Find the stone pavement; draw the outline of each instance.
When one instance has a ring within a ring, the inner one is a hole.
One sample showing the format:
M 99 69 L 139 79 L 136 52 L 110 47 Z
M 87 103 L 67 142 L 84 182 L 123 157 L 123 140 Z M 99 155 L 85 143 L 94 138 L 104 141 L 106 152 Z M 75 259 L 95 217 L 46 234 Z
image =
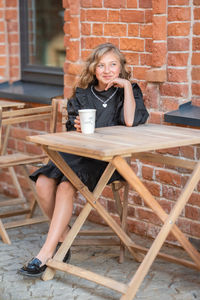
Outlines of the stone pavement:
M 12 242 L 11 246 L 4 244 L 0 240 L 0 300 L 27 300 L 31 299 L 44 300 L 109 300 L 120 299 L 120 295 L 116 292 L 80 278 L 58 271 L 53 280 L 44 282 L 40 279 L 32 279 L 23 277 L 16 272 L 19 267 L 36 255 L 44 240 L 48 227 L 48 223 L 43 224 L 33 225 L 9 230 L 9 234 Z M 161 260 L 156 260 L 144 280 L 135 298 L 137 300 L 187 300 L 200 299 L 200 272 L 193 270 Z M 80 246 L 72 246 L 72 254 L 71 263 L 88 269 L 118 280 L 128 282 L 138 265 L 127 253 L 124 264 L 118 264 L 118 247 L 108 247 L 92 246 L 88 247 Z M 170 247 L 166 250 L 175 253 L 180 257 L 183 252 L 181 249 L 175 249 Z M 141 242 L 141 238 L 137 236 L 133 236 L 141 245 L 145 245 L 147 241 Z M 87 226 L 94 226 L 94 224 L 87 223 Z

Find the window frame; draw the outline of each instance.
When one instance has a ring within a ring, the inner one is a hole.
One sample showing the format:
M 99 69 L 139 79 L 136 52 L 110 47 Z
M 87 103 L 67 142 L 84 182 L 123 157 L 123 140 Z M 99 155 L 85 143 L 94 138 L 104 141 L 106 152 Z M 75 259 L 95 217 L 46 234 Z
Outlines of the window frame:
M 19 17 L 20 31 L 20 44 L 21 66 L 21 78 L 23 81 L 41 83 L 52 84 L 57 85 L 61 85 L 63 86 L 64 77 L 64 73 L 62 68 L 54 67 L 48 67 L 36 65 L 31 65 L 28 63 L 29 55 L 29 49 L 28 45 L 29 41 L 28 36 L 28 1 L 26 0 L 20 0 L 19 3 L 19 9 L 20 13 Z

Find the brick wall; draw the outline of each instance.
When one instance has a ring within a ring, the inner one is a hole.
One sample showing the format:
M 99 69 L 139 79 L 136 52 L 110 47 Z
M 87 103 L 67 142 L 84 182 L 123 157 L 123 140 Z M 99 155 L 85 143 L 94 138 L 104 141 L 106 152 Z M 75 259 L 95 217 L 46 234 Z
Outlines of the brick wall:
M 20 76 L 20 57 L 19 34 L 19 23 L 18 19 L 19 17 L 18 0 L 1 0 L 0 3 L 0 82 L 8 81 L 12 82 L 18 80 Z
M 163 114 L 167 111 L 177 109 L 179 105 L 191 100 L 196 104 L 200 105 L 199 49 L 200 45 L 200 1 L 182 0 L 123 0 L 119 1 L 113 0 L 95 0 L 69 1 L 65 0 L 63 4 L 65 11 L 65 42 L 67 53 L 66 61 L 64 66 L 65 74 L 65 86 L 64 93 L 66 98 L 70 96 L 72 87 L 80 71 L 82 62 L 97 44 L 110 41 L 119 47 L 125 55 L 132 73 L 132 79 L 140 84 L 143 91 L 146 105 L 150 113 L 149 123 L 164 123 Z M 158 165 L 151 165 L 136 161 L 132 161 L 133 168 L 167 212 L 171 209 L 180 193 L 189 174 L 184 170 Z M 143 200 L 131 190 L 129 196 L 129 229 L 137 233 L 153 237 L 158 233 L 160 222 L 144 204 Z M 189 234 L 200 237 L 200 206 L 199 186 L 193 194 L 179 221 L 182 230 Z M 178 156 L 187 159 L 199 159 L 200 147 L 183 147 L 165 151 L 166 155 Z M 103 205 L 117 218 L 110 188 L 106 187 L 101 199 Z M 80 196 L 75 207 L 77 214 L 81 209 L 84 199 Z M 89 218 L 95 222 L 101 222 L 100 217 L 93 212 Z M 173 241 L 173 237 L 169 236 L 169 240 Z
M 65 37 L 64 42 L 66 49 L 66 61 L 64 65 L 64 94 L 66 99 L 70 96 L 72 87 L 80 72 L 82 62 L 96 45 L 108 41 L 114 43 L 122 50 L 126 57 L 132 73 L 132 79 L 140 84 L 143 91 L 146 105 L 150 113 L 149 123 L 164 123 L 163 114 L 167 111 L 177 109 L 179 105 L 191 100 L 196 105 L 200 105 L 200 0 L 89 0 L 63 0 L 64 16 L 65 22 L 64 27 Z M 144 162 L 132 160 L 133 168 L 167 212 L 171 209 L 180 193 L 189 174 L 185 169 L 169 168 L 163 165 L 148 164 Z M 15 80 L 18 73 L 14 74 L 11 70 L 19 70 L 18 27 L 16 13 L 17 1 L 6 1 L 0 0 L 0 57 L 1 63 L 0 74 L 2 80 Z M 160 222 L 144 204 L 143 200 L 131 189 L 129 196 L 129 216 L 128 221 L 130 230 L 139 234 L 154 237 L 159 229 Z M 178 222 L 182 230 L 190 235 L 200 237 L 200 184 L 199 184 L 182 214 Z M 161 151 L 170 156 L 175 156 L 191 160 L 196 160 L 200 158 L 200 147 L 184 147 Z M 106 187 L 101 199 L 102 204 L 112 213 L 113 217 L 117 219 L 114 208 L 114 204 L 110 188 Z M 84 200 L 80 195 L 75 204 L 75 214 L 80 212 Z M 103 222 L 93 211 L 89 218 L 95 222 Z M 173 236 L 168 239 L 173 242 Z M 6 31 L 6 24 L 9 25 Z

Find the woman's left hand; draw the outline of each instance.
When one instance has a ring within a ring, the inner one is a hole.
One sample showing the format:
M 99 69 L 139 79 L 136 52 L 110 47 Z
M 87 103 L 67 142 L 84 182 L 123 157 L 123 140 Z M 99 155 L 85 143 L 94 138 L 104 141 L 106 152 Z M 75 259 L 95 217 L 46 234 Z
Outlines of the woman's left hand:
M 111 80 L 107 85 L 105 89 L 106 90 L 107 90 L 112 86 L 123 88 L 127 87 L 125 86 L 129 86 L 131 85 L 130 81 L 126 80 L 128 79 L 118 78 L 114 78 L 116 79 Z
M 81 132 L 81 130 L 80 119 L 79 114 L 74 121 L 75 125 L 74 123 L 74 127 L 76 128 L 76 131 Z

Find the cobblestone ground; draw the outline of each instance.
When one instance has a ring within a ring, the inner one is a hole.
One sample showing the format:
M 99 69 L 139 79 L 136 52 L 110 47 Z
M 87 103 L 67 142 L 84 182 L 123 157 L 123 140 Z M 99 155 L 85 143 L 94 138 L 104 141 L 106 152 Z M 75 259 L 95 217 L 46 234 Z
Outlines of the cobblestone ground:
M 40 279 L 29 279 L 17 274 L 17 270 L 26 262 L 35 256 L 44 241 L 48 226 L 46 222 L 43 224 L 33 225 L 9 230 L 9 235 L 13 244 L 9 245 L 4 244 L 0 240 L 0 300 L 27 300 L 31 299 L 44 300 L 109 300 L 120 299 L 120 294 L 111 290 L 71 275 L 58 271 L 53 280 L 44 282 Z M 160 260 L 156 260 L 142 284 L 135 298 L 138 300 L 187 300 L 200 299 L 200 272 Z M 103 247 L 92 246 L 88 247 L 80 246 L 72 246 L 72 257 L 70 263 L 99 273 L 120 281 L 128 282 L 139 265 L 127 254 L 124 264 L 118 264 L 118 255 L 119 251 L 118 247 Z M 183 252 L 181 249 L 167 248 L 168 253 L 172 251 L 180 257 Z M 137 241 L 141 243 L 140 237 L 134 237 Z

